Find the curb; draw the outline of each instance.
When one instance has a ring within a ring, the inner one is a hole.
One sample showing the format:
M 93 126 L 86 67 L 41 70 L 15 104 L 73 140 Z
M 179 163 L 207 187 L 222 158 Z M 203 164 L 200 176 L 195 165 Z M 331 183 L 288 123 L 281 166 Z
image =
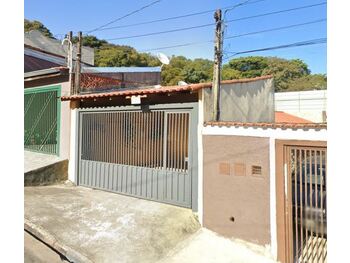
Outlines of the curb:
M 43 242 L 50 246 L 61 254 L 63 255 L 69 260 L 75 263 L 93 263 L 93 261 L 88 258 L 84 255 L 77 251 L 59 242 L 53 235 L 48 232 L 43 228 L 34 224 L 27 219 L 24 219 L 24 229 L 32 234 Z

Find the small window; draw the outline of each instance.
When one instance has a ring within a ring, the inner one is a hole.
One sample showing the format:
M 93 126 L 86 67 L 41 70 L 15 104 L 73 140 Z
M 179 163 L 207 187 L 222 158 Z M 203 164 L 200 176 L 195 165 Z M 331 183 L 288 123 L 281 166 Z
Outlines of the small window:
M 262 176 L 262 167 L 260 166 L 253 165 L 251 168 L 251 172 L 252 176 Z
M 235 163 L 234 166 L 234 172 L 235 176 L 245 176 L 246 174 L 246 165 L 243 163 Z
M 223 163 L 219 163 L 219 174 L 222 175 L 230 175 L 230 165 L 231 164 L 227 163 L 221 162 Z

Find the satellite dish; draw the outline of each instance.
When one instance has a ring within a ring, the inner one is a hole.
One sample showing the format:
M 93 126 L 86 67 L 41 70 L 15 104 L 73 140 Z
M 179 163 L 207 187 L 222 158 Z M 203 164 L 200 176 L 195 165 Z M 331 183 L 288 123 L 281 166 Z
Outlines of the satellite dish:
M 157 57 L 162 64 L 161 68 L 163 65 L 168 65 L 170 62 L 169 58 L 164 54 L 162 53 L 157 53 Z
M 180 86 L 185 86 L 189 84 L 184 81 L 179 81 L 178 84 Z

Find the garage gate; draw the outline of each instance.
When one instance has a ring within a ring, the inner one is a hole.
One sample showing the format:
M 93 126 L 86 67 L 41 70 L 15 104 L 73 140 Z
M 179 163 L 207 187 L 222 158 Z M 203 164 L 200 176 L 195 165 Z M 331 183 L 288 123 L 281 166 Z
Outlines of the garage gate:
M 196 160 L 194 156 L 196 148 L 197 128 L 196 104 L 189 107 L 175 108 L 162 108 L 157 105 L 142 111 L 140 107 L 116 107 L 105 109 L 79 109 L 79 149 L 78 184 L 82 186 L 90 187 L 181 206 L 191 208 L 197 206 L 191 202 L 196 199 L 196 192 L 197 178 L 195 168 Z

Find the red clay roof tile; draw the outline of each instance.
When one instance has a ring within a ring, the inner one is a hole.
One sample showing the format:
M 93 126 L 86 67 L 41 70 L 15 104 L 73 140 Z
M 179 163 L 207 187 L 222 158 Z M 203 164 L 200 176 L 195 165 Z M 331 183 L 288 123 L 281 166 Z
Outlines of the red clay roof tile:
M 197 83 L 195 84 L 191 84 L 183 86 L 163 86 L 159 88 L 148 88 L 128 90 L 120 90 L 116 91 L 95 93 L 87 94 L 81 94 L 69 96 L 62 96 L 61 99 L 62 101 L 71 100 L 92 99 L 99 98 L 105 98 L 119 96 L 141 95 L 146 94 L 155 94 L 176 92 L 195 91 L 205 88 L 211 88 L 212 83 Z M 244 79 L 227 80 L 220 83 L 224 84 L 243 83 L 251 82 L 259 80 L 263 80 L 273 78 L 269 75 L 267 76 L 263 76 L 254 78 Z
M 323 129 L 327 129 L 327 124 L 325 123 L 260 123 L 238 122 L 227 122 L 223 121 L 215 122 L 209 121 L 211 122 L 206 122 L 205 121 L 204 126 L 209 126 L 230 127 L 247 127 L 266 128 L 270 128 L 277 129 L 275 128 L 288 129 L 314 129 L 318 130 Z
M 299 117 L 285 112 L 279 111 L 275 111 L 275 122 L 278 123 L 299 123 L 297 124 L 306 123 L 313 123 L 313 122 Z

